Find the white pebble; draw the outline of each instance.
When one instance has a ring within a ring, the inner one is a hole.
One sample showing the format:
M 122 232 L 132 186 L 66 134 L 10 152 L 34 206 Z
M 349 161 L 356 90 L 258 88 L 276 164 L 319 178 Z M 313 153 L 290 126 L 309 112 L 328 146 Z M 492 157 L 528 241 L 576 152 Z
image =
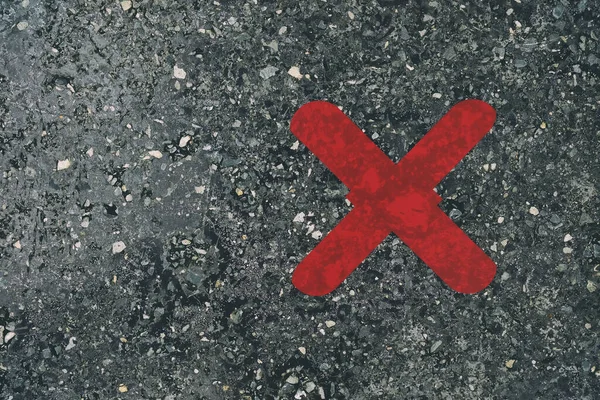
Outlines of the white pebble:
M 278 68 L 270 65 L 260 70 L 259 73 L 260 77 L 265 80 L 269 79 L 274 76 L 276 75 L 279 70 Z
M 566 254 L 571 254 L 573 251 L 573 249 L 569 247 L 564 247 L 563 249 L 563 253 Z
M 202 194 L 205 192 L 205 186 L 199 186 L 195 187 L 195 193 Z
M 289 376 L 286 380 L 287 383 L 293 384 L 297 384 L 299 381 L 299 379 L 295 376 L 291 375 L 293 376 Z
M 59 160 L 57 164 L 57 169 L 58 171 L 68 169 L 71 165 L 71 163 L 69 159 L 64 159 L 66 160 Z
M 564 242 L 568 242 L 572 240 L 573 238 L 570 234 L 566 234 L 564 238 Z
M 191 136 L 187 135 L 183 137 L 182 137 L 179 142 L 179 147 L 184 147 L 188 144 L 191 139 Z
M 17 24 L 17 29 L 21 31 L 26 29 L 28 26 L 28 22 L 26 21 L 22 21 Z
M 289 148 L 296 151 L 299 147 L 299 143 L 300 145 L 299 141 L 295 141 L 293 145 Z
M 132 1 L 128 0 L 123 0 L 125 1 L 121 1 L 121 6 L 124 11 L 128 11 L 132 6 Z
M 298 349 L 303 355 L 306 354 L 306 351 L 305 347 L 299 347 Z
M 177 79 L 185 79 L 186 77 L 186 72 L 181 68 L 180 68 L 176 65 L 175 64 L 173 71 L 173 77 Z
M 67 351 L 75 347 L 76 345 L 75 343 L 76 339 L 75 337 L 71 337 L 70 339 L 69 337 L 69 342 L 67 346 L 65 348 Z
M 304 212 L 300 212 L 294 217 L 293 222 L 304 222 L 305 214 Z
M 5 337 L 4 339 L 4 343 L 8 343 L 11 339 L 15 337 L 17 335 L 13 332 L 8 332 Z
M 529 213 L 535 216 L 537 216 L 539 214 L 539 210 L 535 207 L 532 206 L 531 208 L 530 206 Z
M 93 148 L 89 148 L 86 153 L 89 157 L 92 157 L 94 154 L 94 150 Z
M 492 171 L 494 171 L 496 169 L 497 165 L 496 163 L 492 163 L 490 166 Z
M 320 239 L 322 237 L 322 233 L 321 232 L 317 230 L 317 231 L 312 232 L 311 236 L 315 239 Z
M 114 254 L 121 253 L 126 247 L 126 246 L 122 241 L 118 241 L 118 242 L 113 243 L 112 248 L 112 253 Z
M 499 216 L 497 221 L 499 224 L 503 223 L 505 219 L 503 219 L 505 218 L 501 216 L 500 218 Z
M 489 164 L 485 164 L 484 163 L 483 168 L 486 172 L 489 171 Z
M 293 66 L 288 70 L 288 74 L 293 77 L 299 80 L 303 78 L 303 74 L 300 71 L 299 67 L 295 66 Z
M 353 13 L 350 11 L 347 12 L 349 18 L 352 20 L 354 20 L 355 17 L 354 13 Z
M 436 99 L 440 99 L 442 96 L 442 94 L 440 93 L 435 93 L 431 96 Z
M 326 320 L 328 321 L 325 321 L 326 326 L 329 328 L 330 328 L 336 325 L 336 323 L 335 322 L 331 320 Z
M 149 153 L 148 154 L 153 157 L 159 159 L 163 157 L 163 156 L 161 152 L 157 150 L 152 150 L 154 151 L 149 151 Z

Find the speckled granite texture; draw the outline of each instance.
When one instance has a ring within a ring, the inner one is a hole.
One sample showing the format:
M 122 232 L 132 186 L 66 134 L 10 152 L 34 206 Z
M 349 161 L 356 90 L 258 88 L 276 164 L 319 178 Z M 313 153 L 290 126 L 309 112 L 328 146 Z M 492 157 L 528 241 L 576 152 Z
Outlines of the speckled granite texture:
M 0 398 L 9 400 L 40 399 L 182 399 L 555 399 L 592 400 L 600 398 L 600 201 L 598 197 L 600 172 L 600 1 L 566 1 L 256 0 L 198 1 L 0 0 Z M 437 188 L 443 209 L 498 265 L 497 277 L 486 290 L 473 296 L 453 293 L 393 234 L 333 293 L 318 299 L 305 296 L 292 287 L 291 275 L 298 262 L 348 213 L 347 188 L 289 132 L 289 122 L 296 109 L 310 100 L 325 100 L 340 106 L 394 162 L 400 159 L 451 106 L 466 98 L 484 99 L 498 111 L 494 128 Z

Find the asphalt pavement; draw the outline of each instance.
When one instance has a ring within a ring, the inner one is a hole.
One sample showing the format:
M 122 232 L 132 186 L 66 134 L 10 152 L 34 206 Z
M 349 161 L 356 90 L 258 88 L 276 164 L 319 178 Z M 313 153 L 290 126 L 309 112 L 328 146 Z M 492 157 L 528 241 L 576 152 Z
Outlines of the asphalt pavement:
M 186 399 L 529 399 L 600 400 L 600 162 L 600 1 L 286 0 L 192 1 L 0 0 L 0 398 L 8 400 Z M 393 161 L 398 161 L 455 104 L 470 97 L 488 102 L 498 112 L 494 128 L 437 187 L 443 211 L 497 263 L 497 276 L 484 291 L 469 296 L 452 291 L 398 238 L 391 234 L 337 290 L 321 298 L 304 295 L 291 284 L 292 270 L 350 210 L 348 190 L 290 131 L 291 116 L 306 102 L 322 99 L 338 105 Z

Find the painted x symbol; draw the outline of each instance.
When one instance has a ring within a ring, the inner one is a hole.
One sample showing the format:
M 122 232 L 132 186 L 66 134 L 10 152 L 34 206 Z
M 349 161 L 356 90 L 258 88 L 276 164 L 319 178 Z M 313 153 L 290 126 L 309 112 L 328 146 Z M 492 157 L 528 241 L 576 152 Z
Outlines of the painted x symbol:
M 496 119 L 495 110 L 484 101 L 470 99 L 458 103 L 396 164 L 390 159 L 335 105 L 320 100 L 303 105 L 293 116 L 290 127 L 293 134 L 325 164 L 349 189 L 348 199 L 355 206 L 330 233 L 303 259 L 294 272 L 292 279 L 294 286 L 306 295 L 319 296 L 328 294 L 339 286 L 392 231 L 453 290 L 469 294 L 482 290 L 489 285 L 496 273 L 496 265 L 438 206 L 442 199 L 433 189 L 491 129 Z

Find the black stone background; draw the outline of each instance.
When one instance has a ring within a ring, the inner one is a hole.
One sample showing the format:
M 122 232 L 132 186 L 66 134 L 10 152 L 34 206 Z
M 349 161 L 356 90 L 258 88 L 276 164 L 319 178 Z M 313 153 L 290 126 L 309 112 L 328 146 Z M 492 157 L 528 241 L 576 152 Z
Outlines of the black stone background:
M 0 398 L 5 399 L 523 399 L 600 399 L 599 297 L 600 243 L 599 204 L 600 3 L 596 1 L 418 1 L 414 0 L 326 1 L 230 1 L 136 0 L 127 12 L 117 1 L 0 0 L 0 326 Z M 325 235 L 347 213 L 346 188 L 301 144 L 296 151 L 288 123 L 296 109 L 309 100 L 324 99 L 341 106 L 394 161 L 400 159 L 452 105 L 465 98 L 485 99 L 499 114 L 493 130 L 439 186 L 443 209 L 498 263 L 498 274 L 488 289 L 474 296 L 452 292 L 403 244 L 391 235 L 337 291 L 320 299 L 302 295 L 291 284 L 291 270 L 319 241 L 307 233 L 309 224 Z M 299 80 L 286 73 L 293 65 L 309 76 Z M 186 79 L 174 79 L 174 65 L 185 70 Z M 124 241 L 125 251 L 113 255 L 112 244 Z M 163 158 L 143 159 L 152 150 L 162 151 Z M 57 170 L 58 160 L 71 160 L 69 169 Z M 278 69 L 271 78 L 260 71 L 270 66 Z M 300 211 L 307 215 L 304 223 L 292 221 Z M 187 146 L 179 147 L 181 137 L 192 137 Z

